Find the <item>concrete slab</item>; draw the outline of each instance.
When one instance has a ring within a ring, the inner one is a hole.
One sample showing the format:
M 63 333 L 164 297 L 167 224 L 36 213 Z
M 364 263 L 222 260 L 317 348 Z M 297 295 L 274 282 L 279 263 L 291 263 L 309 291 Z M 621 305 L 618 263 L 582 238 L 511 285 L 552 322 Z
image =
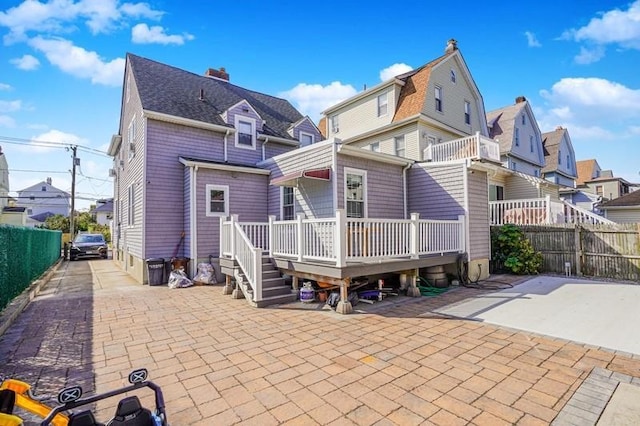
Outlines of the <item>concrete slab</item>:
M 630 332 L 630 325 L 640 323 L 640 312 L 637 308 L 637 300 L 640 300 L 640 285 L 575 279 L 573 278 L 540 276 L 527 281 L 512 288 L 491 293 L 480 294 L 475 298 L 442 308 L 437 312 L 451 316 L 479 320 L 489 323 L 566 339 L 611 349 L 640 354 L 640 339 L 636 333 Z
M 614 392 L 609 402 L 597 423 L 600 426 L 634 426 L 640 424 L 640 404 L 637 403 L 640 401 L 640 387 L 624 383 L 620 383 Z

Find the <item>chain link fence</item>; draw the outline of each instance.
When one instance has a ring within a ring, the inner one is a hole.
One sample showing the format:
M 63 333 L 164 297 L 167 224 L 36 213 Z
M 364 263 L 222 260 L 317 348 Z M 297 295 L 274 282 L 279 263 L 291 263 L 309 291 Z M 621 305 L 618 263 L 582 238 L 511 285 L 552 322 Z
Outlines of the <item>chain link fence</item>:
M 0 311 L 14 298 L 30 285 L 32 281 L 42 274 L 61 257 L 61 231 L 55 231 L 6 225 L 0 225 Z

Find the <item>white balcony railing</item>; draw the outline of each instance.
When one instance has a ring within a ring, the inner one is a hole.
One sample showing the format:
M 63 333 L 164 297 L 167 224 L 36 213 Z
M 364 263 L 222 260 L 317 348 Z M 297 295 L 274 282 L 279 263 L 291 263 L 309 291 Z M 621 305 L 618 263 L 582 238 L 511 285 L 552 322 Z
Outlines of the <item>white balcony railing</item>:
M 238 223 L 235 216 L 228 221 L 221 218 L 221 255 L 237 258 L 240 263 L 238 256 L 242 252 L 244 266 L 251 268 L 254 261 L 249 258 L 252 248 L 256 251 L 269 250 L 272 257 L 291 258 L 300 261 L 321 261 L 333 263 L 338 267 L 345 266 L 349 262 L 374 262 L 396 258 L 417 258 L 422 255 L 465 252 L 465 225 L 464 216 L 460 216 L 457 220 L 421 220 L 418 214 L 412 214 L 411 219 L 361 219 L 347 218 L 343 210 L 338 210 L 335 217 L 323 219 L 303 219 L 302 215 L 291 221 L 275 221 L 275 217 L 270 217 L 268 224 Z M 247 234 L 248 229 L 259 237 L 250 238 Z M 253 271 L 245 271 L 245 275 L 250 276 Z M 242 238 L 233 236 L 241 232 Z M 229 238 L 231 242 L 222 241 Z
M 499 143 L 477 133 L 474 135 L 450 141 L 443 142 L 428 146 L 424 151 L 423 155 L 425 160 L 433 162 L 445 162 L 463 159 L 483 159 L 500 163 L 500 150 Z
M 550 196 L 543 198 L 512 200 L 489 201 L 489 215 L 491 225 L 502 225 L 506 224 L 527 225 L 556 224 L 569 223 L 613 223 L 607 219 L 581 208 L 567 202 L 563 202 L 551 201 Z

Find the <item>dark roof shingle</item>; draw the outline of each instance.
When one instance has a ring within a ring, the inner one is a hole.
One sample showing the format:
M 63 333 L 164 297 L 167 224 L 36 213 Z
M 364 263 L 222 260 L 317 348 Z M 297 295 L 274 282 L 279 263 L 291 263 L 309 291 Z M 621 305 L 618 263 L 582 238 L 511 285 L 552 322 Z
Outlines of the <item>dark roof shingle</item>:
M 229 82 L 193 73 L 129 53 L 126 58 L 130 64 L 135 80 L 143 109 L 217 125 L 233 127 L 224 122 L 220 114 L 244 99 L 255 109 L 264 121 L 262 134 L 294 140 L 288 132 L 289 126 L 304 117 L 286 100 L 243 88 Z M 203 93 L 203 100 L 199 99 L 201 89 Z

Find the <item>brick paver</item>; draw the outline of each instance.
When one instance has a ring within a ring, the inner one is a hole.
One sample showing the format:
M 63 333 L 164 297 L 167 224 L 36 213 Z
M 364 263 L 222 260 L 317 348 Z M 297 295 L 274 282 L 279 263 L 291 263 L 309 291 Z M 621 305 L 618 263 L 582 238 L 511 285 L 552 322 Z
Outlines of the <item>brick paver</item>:
M 435 424 L 439 425 L 548 424 L 567 406 L 561 418 L 565 423 L 587 410 L 607 395 L 606 381 L 584 381 L 595 367 L 607 368 L 608 381 L 640 376 L 640 360 L 633 355 L 435 314 L 437 308 L 480 294 L 482 290 L 457 288 L 435 298 L 398 298 L 362 307 L 363 312 L 347 316 L 296 305 L 266 309 L 251 308 L 245 301 L 223 296 L 219 286 L 178 289 L 137 285 L 110 261 L 63 263 L 48 285 L 0 339 L 0 370 L 4 375 L 31 382 L 36 393 L 51 396 L 66 385 L 80 384 L 86 393 L 103 392 L 124 384 L 131 368 L 147 367 L 151 378 L 163 387 L 170 423 L 177 425 L 238 424 Z M 97 405 L 103 421 L 113 412 L 115 401 Z M 148 405 L 153 400 L 146 394 L 143 399 Z M 572 399 L 577 388 L 583 391 Z

